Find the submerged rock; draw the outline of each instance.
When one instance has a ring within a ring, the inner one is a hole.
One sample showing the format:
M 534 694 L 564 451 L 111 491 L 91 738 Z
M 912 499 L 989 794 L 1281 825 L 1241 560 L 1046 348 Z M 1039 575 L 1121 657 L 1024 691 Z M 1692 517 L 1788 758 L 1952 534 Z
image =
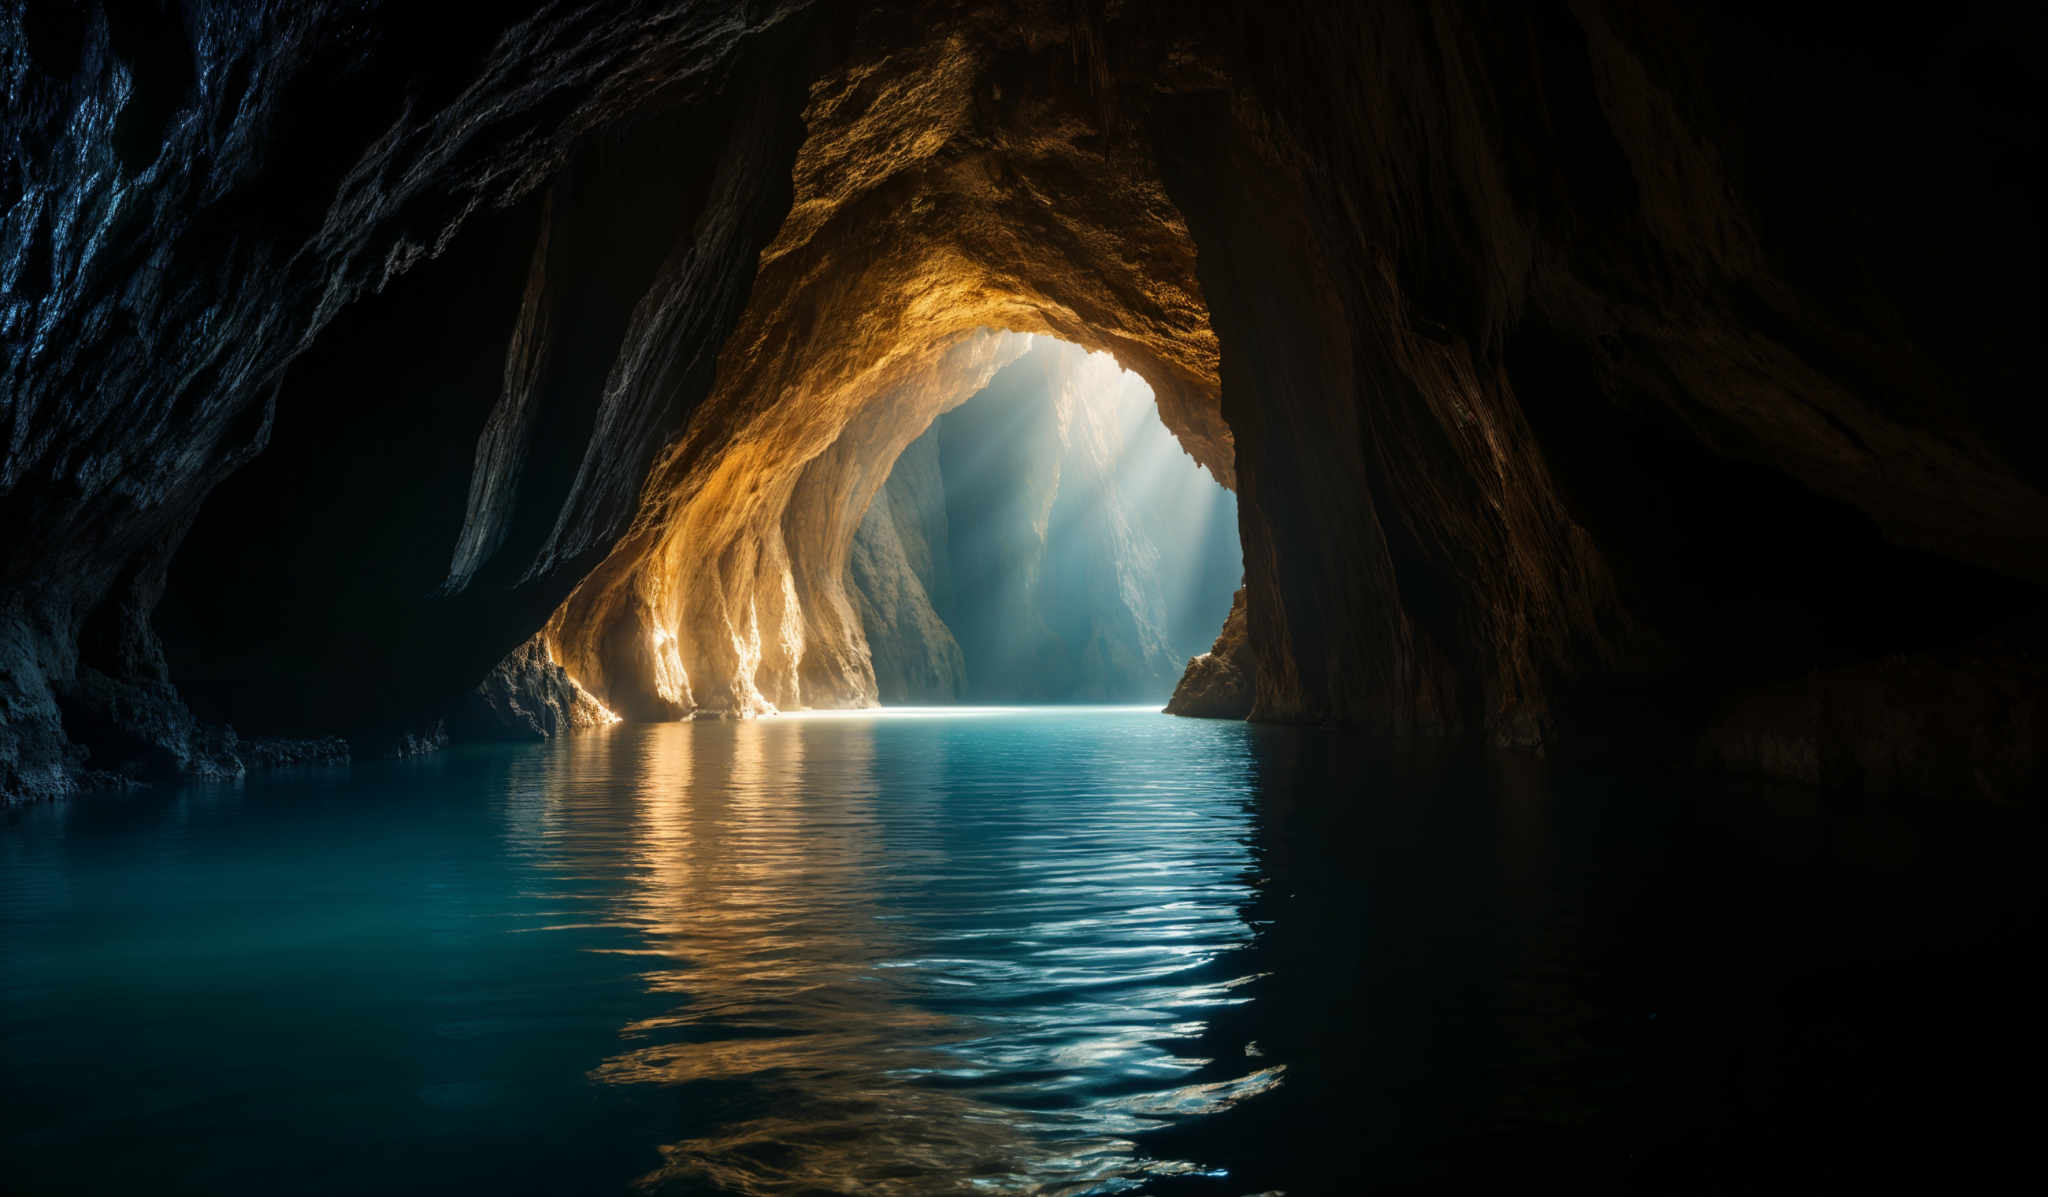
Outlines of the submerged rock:
M 388 736 L 364 741 L 362 745 L 366 754 L 392 759 L 411 759 L 434 754 L 445 750 L 453 741 L 444 720 L 437 720 L 419 727 L 403 730 Z

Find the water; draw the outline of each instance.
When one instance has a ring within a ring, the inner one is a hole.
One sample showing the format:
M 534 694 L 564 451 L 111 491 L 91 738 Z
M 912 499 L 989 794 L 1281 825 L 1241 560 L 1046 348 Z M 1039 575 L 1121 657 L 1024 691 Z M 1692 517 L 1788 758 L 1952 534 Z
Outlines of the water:
M 0 1187 L 9 1192 L 1301 1193 L 1440 1189 L 1459 1182 L 1568 1177 L 1583 1191 L 1730 1191 L 1898 1172 L 1913 1145 L 1993 1159 L 2007 1126 L 1953 1082 L 2009 1040 L 2032 993 L 2010 962 L 2039 915 L 2029 867 L 2031 816 L 1968 813 L 1934 845 L 1909 814 L 1731 792 L 1678 796 L 1652 779 L 1565 779 L 1522 757 L 1390 762 L 1338 737 L 1113 709 L 1055 709 L 622 727 L 546 747 L 488 750 L 17 810 L 0 830 Z

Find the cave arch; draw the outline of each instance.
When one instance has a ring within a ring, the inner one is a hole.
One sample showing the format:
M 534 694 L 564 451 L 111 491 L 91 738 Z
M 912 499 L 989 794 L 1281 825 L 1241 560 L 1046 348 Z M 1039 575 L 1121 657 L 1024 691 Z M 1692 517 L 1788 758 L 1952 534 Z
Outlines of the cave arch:
M 1163 419 L 1200 463 L 1227 485 L 1233 480 L 1231 437 L 1218 403 L 1217 350 L 1194 269 L 1195 247 L 1142 146 L 1119 146 L 1106 157 L 1101 131 L 1068 91 L 1000 81 L 1006 69 L 959 37 L 938 37 L 817 83 L 805 108 L 788 218 L 764 252 L 747 308 L 719 356 L 716 381 L 681 438 L 653 466 L 633 528 L 550 619 L 545 637 L 554 656 L 614 709 L 638 718 L 874 703 L 877 690 L 858 621 L 842 587 L 852 533 L 898 453 L 941 412 L 974 394 L 1037 333 L 1111 355 L 1151 384 Z
M 1255 717 L 1541 743 L 1652 707 L 1723 763 L 1816 781 L 1958 773 L 1965 789 L 2005 791 L 2033 773 L 2044 715 L 2037 643 L 2048 534 L 2030 392 L 2039 311 L 2038 230 L 2014 166 L 2038 125 L 1963 63 L 2009 60 L 2039 14 L 1952 12 L 1938 21 L 1778 22 L 1690 6 L 1327 5 L 1276 15 L 1261 5 L 647 5 L 622 2 L 439 24 L 305 5 L 283 32 L 253 23 L 186 46 L 198 70 L 162 73 L 130 114 L 129 68 L 96 26 L 29 40 L 9 102 L 23 185 L 5 226 L 10 413 L 0 515 L 14 534 L 0 580 L 0 789 L 58 793 L 92 769 L 170 777 L 238 767 L 204 722 L 299 734 L 430 716 L 571 601 L 570 637 L 653 634 L 607 615 L 645 602 L 634 564 L 659 554 L 734 580 L 764 573 L 737 545 L 856 413 L 935 371 L 976 327 L 1047 333 L 1112 354 L 1151 383 L 1167 426 L 1240 497 Z M 619 681 L 652 714 L 664 709 L 660 678 Z M 1969 252 L 1895 233 L 1950 229 Z
M 543 634 L 547 653 L 604 701 L 644 719 L 765 713 L 825 707 L 873 707 L 886 698 L 875 620 L 904 623 L 914 643 L 889 639 L 895 681 L 911 660 L 949 701 L 974 686 L 985 700 L 1038 692 L 1020 674 L 1036 674 L 1057 695 L 1063 678 L 1097 698 L 1164 699 L 1195 647 L 1175 655 L 1167 629 L 1187 602 L 1157 569 L 1166 561 L 1192 572 L 1207 566 L 1209 512 L 1198 495 L 1162 476 L 1163 452 L 1178 460 L 1183 481 L 1209 477 L 1159 423 L 1151 390 L 1110 358 L 1052 338 L 978 329 L 959 339 L 905 381 L 865 400 L 821 453 L 761 474 L 790 481 L 748 493 L 758 508 L 735 520 L 733 496 L 711 486 L 682 500 L 648 551 L 599 573 L 597 585 L 572 594 Z M 956 575 L 912 577 L 908 557 L 884 586 L 914 585 L 913 610 L 897 611 L 874 590 L 879 552 L 929 528 L 897 529 L 884 483 L 912 505 L 985 491 L 990 480 L 940 463 L 939 420 L 972 399 L 974 423 L 947 419 L 949 453 L 963 438 L 1052 474 L 1042 485 L 1007 476 L 1001 490 L 1018 489 L 1020 527 L 971 527 L 967 540 L 936 547 L 941 560 L 968 552 L 970 600 L 956 607 L 924 589 Z M 1199 634 L 1205 646 L 1242 571 L 1231 507 L 1227 571 Z M 912 442 L 925 442 L 911 496 L 891 481 Z M 1004 534 L 1026 534 L 1038 549 L 1004 562 Z M 1090 655 L 1091 665 L 1018 656 L 1027 642 L 1043 653 Z M 1174 512 L 1140 514 L 1146 503 L 1173 492 L 1185 500 Z M 998 633 L 981 602 L 1002 608 L 1014 625 Z M 1134 418 L 1149 424 L 1159 445 L 1121 424 Z M 776 444 L 794 457 L 801 443 L 786 433 Z M 972 630 L 973 653 L 962 657 L 961 627 Z M 1001 695 L 995 671 L 1020 675 Z M 878 512 L 892 522 L 884 539 L 871 522 Z M 1192 518 L 1202 526 L 1176 535 L 1171 525 Z M 1030 447 L 984 442 L 1024 435 Z M 858 541 L 867 572 L 851 570 Z M 954 688 L 936 684 L 950 661 Z

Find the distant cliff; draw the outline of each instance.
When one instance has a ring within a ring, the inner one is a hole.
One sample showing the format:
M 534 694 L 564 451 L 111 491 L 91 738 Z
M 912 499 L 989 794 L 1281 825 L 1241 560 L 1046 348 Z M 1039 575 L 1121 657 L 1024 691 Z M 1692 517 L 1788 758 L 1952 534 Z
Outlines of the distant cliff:
M 950 554 L 944 484 L 940 471 L 938 429 L 934 426 L 904 451 L 855 534 L 848 570 L 849 589 L 867 638 L 880 698 L 889 703 L 945 703 L 959 700 L 967 689 L 967 672 L 961 649 L 936 607 L 950 598 Z
M 1230 498 L 1182 452 L 1152 414 L 1149 392 L 1108 358 L 1047 340 L 995 376 L 983 393 L 947 415 L 903 454 L 856 535 L 849 572 L 884 701 L 1164 701 L 1187 660 L 1186 628 L 1213 629 L 1239 573 Z

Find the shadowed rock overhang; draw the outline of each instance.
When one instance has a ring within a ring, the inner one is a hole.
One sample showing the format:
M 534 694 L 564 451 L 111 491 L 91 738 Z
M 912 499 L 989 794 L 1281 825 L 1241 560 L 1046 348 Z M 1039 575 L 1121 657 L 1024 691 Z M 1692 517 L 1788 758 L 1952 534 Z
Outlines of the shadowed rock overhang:
M 821 4 L 531 5 L 485 17 L 425 7 L 192 4 L 10 8 L 0 520 L 0 792 L 61 793 L 97 770 L 159 778 L 240 768 L 214 724 L 271 734 L 399 735 L 544 629 L 556 660 L 628 717 L 866 701 L 874 683 L 843 588 L 846 543 L 896 452 L 1032 331 L 1110 352 L 1151 384 L 1168 428 L 1240 499 L 1250 716 L 1537 744 L 1638 729 L 1645 711 L 1716 763 L 1831 783 L 2016 792 L 2035 776 L 2044 733 L 2038 649 L 2048 530 L 2038 445 L 2038 229 L 2031 199 L 2037 14 L 2024 6 L 1843 21 L 1702 5 Z

